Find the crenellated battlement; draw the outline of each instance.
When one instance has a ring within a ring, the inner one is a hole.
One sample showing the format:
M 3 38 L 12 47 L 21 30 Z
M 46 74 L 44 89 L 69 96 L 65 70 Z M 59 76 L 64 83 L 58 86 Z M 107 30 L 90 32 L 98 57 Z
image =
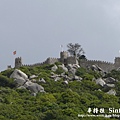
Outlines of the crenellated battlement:
M 86 67 L 94 65 L 97 65 L 103 69 L 103 70 L 107 72 L 108 71 L 112 71 L 110 70 L 115 69 L 115 64 L 110 62 L 97 60 L 81 60 L 79 64 L 81 65 L 79 66 Z
M 111 71 L 113 69 L 118 69 L 116 68 L 120 67 L 120 57 L 116 57 L 114 63 L 109 62 L 105 61 L 95 60 L 90 60 L 84 59 L 79 61 L 79 64 L 76 58 L 68 55 L 68 52 L 64 51 L 60 52 L 60 58 L 50 58 L 52 57 L 47 58 L 44 62 L 27 65 L 26 63 L 26 65 L 22 64 L 22 58 L 20 57 L 16 58 L 15 61 L 15 68 L 18 68 L 22 66 L 34 67 L 35 66 L 41 66 L 45 64 L 54 64 L 56 62 L 62 62 L 64 64 L 78 64 L 82 67 L 86 67 L 94 65 L 98 65 L 100 67 L 105 71 Z
M 105 61 L 95 60 L 87 60 L 87 62 L 91 62 L 99 64 L 107 64 L 112 65 L 113 63 Z
M 54 64 L 54 63 L 59 61 L 59 58 L 49 58 L 51 57 L 47 58 L 44 62 L 32 64 L 27 65 L 29 64 L 23 64 L 22 66 L 30 67 L 41 66 L 45 64 Z
M 22 66 L 22 58 L 20 57 L 16 58 L 15 59 L 15 68 L 18 68 Z

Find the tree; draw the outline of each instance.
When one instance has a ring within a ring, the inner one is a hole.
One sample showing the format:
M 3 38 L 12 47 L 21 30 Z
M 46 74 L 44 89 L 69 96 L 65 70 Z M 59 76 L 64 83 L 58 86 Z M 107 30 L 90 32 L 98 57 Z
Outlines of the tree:
M 80 47 L 82 46 L 77 43 L 74 44 L 70 43 L 66 46 L 68 47 L 68 51 L 71 55 L 75 57 L 79 57 L 85 53 L 83 49 L 83 48 Z

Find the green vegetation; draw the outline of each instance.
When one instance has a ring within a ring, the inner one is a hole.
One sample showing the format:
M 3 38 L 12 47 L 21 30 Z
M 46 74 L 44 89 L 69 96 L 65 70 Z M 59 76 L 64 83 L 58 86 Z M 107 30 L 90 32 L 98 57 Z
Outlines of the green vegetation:
M 76 73 L 76 75 L 81 77 L 84 79 L 80 82 L 81 81 L 73 81 L 68 83 L 70 84 L 63 84 L 63 79 L 60 79 L 60 80 L 56 82 L 50 77 L 51 75 L 51 67 L 54 65 L 42 65 L 44 66 L 36 67 L 23 67 L 19 68 L 29 76 L 34 74 L 38 76 L 37 81 L 37 83 L 43 86 L 46 92 L 47 93 L 38 93 L 37 96 L 32 96 L 30 92 L 30 91 L 23 89 L 16 89 L 16 87 L 14 84 L 13 79 L 10 79 L 10 76 L 14 69 L 4 71 L 0 73 L 0 120 L 29 120 L 27 119 L 34 120 L 81 120 L 79 119 L 85 120 L 109 120 L 109 119 L 113 120 L 117 120 L 119 118 L 107 118 L 99 117 L 79 118 L 77 114 L 89 114 L 88 112 L 88 108 L 92 108 L 92 109 L 96 108 L 100 109 L 101 108 L 105 108 L 106 115 L 108 112 L 109 107 L 114 108 L 120 108 L 120 72 L 115 70 L 108 74 L 107 73 L 105 77 L 113 77 L 117 79 L 118 81 L 116 84 L 116 88 L 117 96 L 109 95 L 102 91 L 97 90 L 100 89 L 104 89 L 100 86 L 96 84 L 92 79 L 101 77 L 100 73 L 89 70 L 87 70 L 83 68 L 79 68 Z M 56 74 L 60 74 L 64 71 L 60 68 L 54 73 Z M 44 78 L 46 81 L 46 83 L 39 83 L 39 78 Z M 61 63 L 56 63 L 57 66 Z M 90 114 L 93 114 L 92 111 Z

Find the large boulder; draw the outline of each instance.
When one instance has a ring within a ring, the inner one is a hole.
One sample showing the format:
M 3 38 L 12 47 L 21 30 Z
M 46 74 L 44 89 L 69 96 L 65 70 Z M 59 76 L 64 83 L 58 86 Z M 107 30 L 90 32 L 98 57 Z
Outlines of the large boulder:
M 58 66 L 61 68 L 66 72 L 68 72 L 68 70 L 65 66 L 64 64 Z
M 62 82 L 63 84 L 68 85 L 68 81 L 66 80 Z
M 72 68 L 69 70 L 69 74 L 75 75 L 76 71 L 76 69 L 74 68 Z
M 113 88 L 115 87 L 115 84 L 106 84 L 106 87 Z
M 114 84 L 117 80 L 111 77 L 109 77 L 103 80 L 108 84 Z
M 73 68 L 77 69 L 81 67 L 77 64 L 73 64 Z
M 103 87 L 106 83 L 105 82 L 102 78 L 99 78 L 95 80 L 96 84 L 98 84 Z
M 18 86 L 21 86 L 25 84 L 26 80 L 24 79 L 14 79 L 14 83 Z
M 11 74 L 10 78 L 19 79 L 24 79 L 24 80 L 28 79 L 28 76 L 23 72 L 21 70 L 15 69 L 13 73 Z
M 55 72 L 58 68 L 55 64 L 51 69 L 51 70 Z
M 33 83 L 29 81 L 25 83 L 24 86 L 25 87 L 29 90 L 34 93 L 43 92 L 45 92 L 43 87 L 40 85 L 36 83 Z
M 114 95 L 116 95 L 116 91 L 112 89 L 108 91 L 107 94 L 112 95 L 116 96 Z
M 21 70 L 15 69 L 13 73 L 11 74 L 10 78 L 13 78 L 16 85 L 19 86 L 23 86 L 21 85 L 25 84 L 26 81 L 28 81 L 28 76 L 23 72 Z
M 97 71 L 102 71 L 104 70 L 97 65 L 92 65 L 91 69 L 92 67 L 92 70 Z
M 69 70 L 73 68 L 73 65 L 72 64 L 68 64 L 67 66 L 68 70 Z
M 34 79 L 38 77 L 39 76 L 34 75 L 30 76 L 29 80 L 30 79 Z
M 97 71 L 98 72 L 104 77 L 105 75 L 105 71 L 97 65 L 92 65 L 91 68 L 93 71 Z

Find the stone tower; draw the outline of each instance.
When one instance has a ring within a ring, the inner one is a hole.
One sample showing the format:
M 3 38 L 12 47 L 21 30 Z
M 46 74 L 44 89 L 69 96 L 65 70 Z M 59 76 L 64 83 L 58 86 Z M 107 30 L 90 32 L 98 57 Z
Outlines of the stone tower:
M 116 57 L 115 60 L 115 64 L 114 62 L 115 68 L 116 69 L 120 67 L 120 57 Z
M 15 68 L 18 68 L 22 66 L 22 58 L 20 57 L 16 58 L 15 59 Z
M 63 51 L 61 52 L 60 53 L 60 62 L 65 63 L 66 59 L 67 61 L 68 56 L 68 52 L 67 51 Z

